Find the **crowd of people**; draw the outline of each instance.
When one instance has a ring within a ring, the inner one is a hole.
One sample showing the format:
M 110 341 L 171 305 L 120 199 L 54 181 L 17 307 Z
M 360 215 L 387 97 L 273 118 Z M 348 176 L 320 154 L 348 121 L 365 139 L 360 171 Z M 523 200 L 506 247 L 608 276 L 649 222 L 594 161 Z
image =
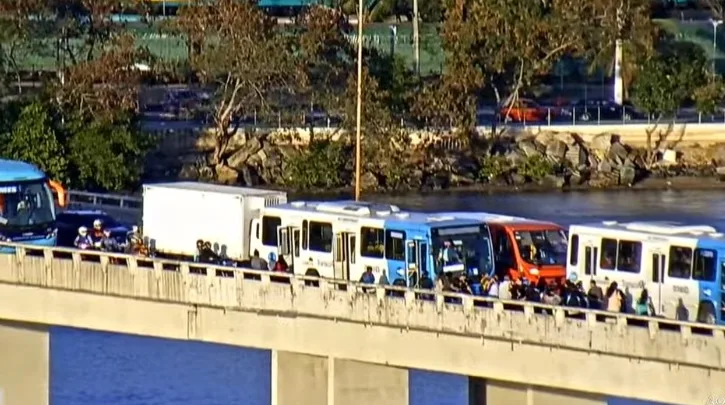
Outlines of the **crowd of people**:
M 148 254 L 145 244 L 137 226 L 133 226 L 123 239 L 113 235 L 109 229 L 104 228 L 102 220 L 96 219 L 93 224 L 93 228 L 89 230 L 85 225 L 78 228 L 78 233 L 73 243 L 75 248 L 83 250 L 94 250 L 112 253 L 124 253 L 144 255 Z
M 523 277 L 513 279 L 506 275 L 485 275 L 474 279 L 462 272 L 457 273 L 440 273 L 434 284 L 429 278 L 422 278 L 419 283 L 412 283 L 419 289 L 433 289 L 438 292 L 447 292 L 495 298 L 508 301 L 527 301 L 556 306 L 565 306 L 625 313 L 630 312 L 643 316 L 656 316 L 655 308 L 647 290 L 643 289 L 637 299 L 632 302 L 615 281 L 610 282 L 605 290 L 592 279 L 589 284 L 589 288 L 585 289 L 583 282 L 574 274 L 562 282 L 540 278 L 534 283 Z M 377 279 L 369 266 L 358 281 L 363 284 L 390 285 L 385 270 Z M 404 284 L 392 283 L 404 288 Z
M 615 280 L 610 282 L 604 291 L 594 280 L 590 281 L 589 288 L 585 289 L 583 282 L 579 280 L 576 274 L 572 274 L 562 283 L 552 280 L 539 279 L 534 283 L 523 277 L 512 280 L 507 274 L 502 277 L 498 275 L 485 275 L 477 282 L 473 282 L 464 274 L 455 277 L 444 275 L 438 278 L 435 290 L 499 298 L 503 300 L 522 300 L 550 305 L 558 305 L 616 312 L 632 312 L 631 307 L 637 315 L 648 316 L 657 316 L 654 306 L 647 290 L 643 288 L 639 296 L 632 304 Z

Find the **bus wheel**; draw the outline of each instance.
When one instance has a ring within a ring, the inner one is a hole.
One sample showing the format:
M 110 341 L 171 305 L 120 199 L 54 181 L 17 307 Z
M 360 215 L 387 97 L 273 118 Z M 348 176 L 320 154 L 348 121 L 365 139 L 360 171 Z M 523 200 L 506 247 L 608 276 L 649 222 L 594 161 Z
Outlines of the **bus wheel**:
M 716 319 L 714 307 L 711 302 L 704 302 L 699 305 L 698 312 L 697 321 L 702 323 L 711 324 L 715 324 L 717 320 Z
M 306 276 L 315 277 L 320 277 L 319 273 L 316 269 L 312 268 L 308 269 L 307 270 L 305 273 Z

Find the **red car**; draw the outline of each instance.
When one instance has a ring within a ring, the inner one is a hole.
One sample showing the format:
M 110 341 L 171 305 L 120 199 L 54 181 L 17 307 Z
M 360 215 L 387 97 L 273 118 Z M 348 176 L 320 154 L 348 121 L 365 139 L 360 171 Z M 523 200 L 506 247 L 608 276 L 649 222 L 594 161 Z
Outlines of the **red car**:
M 548 113 L 547 109 L 542 107 L 534 101 L 529 99 L 517 99 L 513 105 L 507 102 L 500 110 L 500 116 L 504 122 L 533 122 L 546 121 Z

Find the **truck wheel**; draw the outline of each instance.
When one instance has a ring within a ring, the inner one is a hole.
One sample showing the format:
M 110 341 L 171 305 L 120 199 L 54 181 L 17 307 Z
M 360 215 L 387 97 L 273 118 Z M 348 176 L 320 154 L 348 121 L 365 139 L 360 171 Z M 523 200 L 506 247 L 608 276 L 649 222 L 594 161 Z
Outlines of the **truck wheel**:
M 703 302 L 699 304 L 698 312 L 697 321 L 702 323 L 711 324 L 716 324 L 717 321 L 713 304 L 710 302 Z

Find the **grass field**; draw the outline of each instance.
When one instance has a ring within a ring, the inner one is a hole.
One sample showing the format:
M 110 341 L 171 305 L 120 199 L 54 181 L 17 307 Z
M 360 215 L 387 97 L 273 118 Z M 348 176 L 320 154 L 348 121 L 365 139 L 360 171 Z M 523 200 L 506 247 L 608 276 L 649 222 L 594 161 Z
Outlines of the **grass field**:
M 414 50 L 411 23 L 396 24 L 396 32 L 394 36 L 389 24 L 369 24 L 364 28 L 364 46 L 376 48 L 384 53 L 392 50 L 412 68 L 414 64 Z M 128 28 L 136 34 L 139 45 L 148 47 L 153 54 L 167 61 L 180 61 L 186 59 L 187 53 L 185 42 L 180 38 L 161 34 L 157 28 L 131 24 Z M 709 56 L 713 56 L 712 25 L 708 22 L 683 22 L 675 20 L 657 20 L 660 26 L 683 41 L 689 41 L 702 47 Z M 444 63 L 444 57 L 436 24 L 421 24 L 421 38 L 420 61 L 422 74 L 436 73 L 442 70 Z M 48 40 L 44 48 L 31 54 L 23 55 L 20 62 L 21 68 L 25 70 L 56 70 L 55 40 Z M 721 25 L 717 38 L 718 45 L 715 55 L 718 71 L 725 74 L 725 27 Z M 565 67 L 563 71 L 571 71 L 574 67 Z M 350 40 L 355 40 L 353 34 Z

